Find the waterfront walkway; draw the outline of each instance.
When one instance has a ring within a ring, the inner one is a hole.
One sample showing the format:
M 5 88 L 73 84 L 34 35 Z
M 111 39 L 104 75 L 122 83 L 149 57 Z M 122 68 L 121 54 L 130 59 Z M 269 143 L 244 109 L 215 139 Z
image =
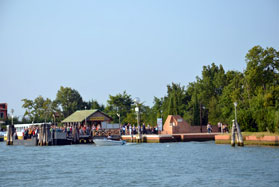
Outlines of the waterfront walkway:
M 121 135 L 122 139 L 128 142 L 138 142 L 153 143 L 172 142 L 178 142 L 197 141 L 206 141 L 215 140 L 215 135 L 221 134 L 219 133 L 184 133 L 182 134 L 171 134 L 173 135 L 167 134 L 161 134 L 157 135 L 151 134 L 152 135 L 146 134 L 141 135 L 141 137 L 140 138 L 138 134 L 134 135 Z

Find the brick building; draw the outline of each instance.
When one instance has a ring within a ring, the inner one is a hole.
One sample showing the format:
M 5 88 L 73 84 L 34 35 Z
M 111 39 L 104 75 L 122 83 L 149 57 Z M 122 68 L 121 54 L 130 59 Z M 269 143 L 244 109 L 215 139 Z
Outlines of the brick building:
M 0 103 L 0 124 L 4 124 L 8 116 L 7 113 L 8 109 L 7 105 L 8 107 L 7 103 Z
M 181 116 L 177 115 L 169 115 L 165 122 L 163 128 L 163 132 L 162 130 L 161 134 L 175 134 L 192 133 L 200 133 L 200 126 L 193 126 L 186 122 Z M 216 126 L 212 126 L 212 131 L 214 132 L 218 132 L 218 127 Z M 206 126 L 202 126 L 202 132 L 205 133 L 207 132 L 207 128 Z

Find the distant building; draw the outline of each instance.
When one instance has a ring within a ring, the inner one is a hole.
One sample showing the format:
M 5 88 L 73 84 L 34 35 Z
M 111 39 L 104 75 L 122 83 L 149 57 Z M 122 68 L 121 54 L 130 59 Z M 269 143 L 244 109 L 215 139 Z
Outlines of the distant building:
M 8 109 L 7 105 L 8 107 L 7 103 L 0 103 L 0 124 L 4 124 L 7 119 L 8 115 L 7 114 Z
M 161 134 L 175 134 L 192 133 L 200 133 L 200 126 L 193 126 L 186 122 L 181 116 L 177 115 L 169 115 L 165 122 L 163 128 L 163 132 L 162 130 Z M 213 132 L 218 132 L 218 127 L 216 126 L 212 126 Z M 202 126 L 202 132 L 205 133 L 207 132 L 207 128 L 206 126 Z
M 87 125 L 92 127 L 93 124 L 95 126 L 100 125 L 104 125 L 109 124 L 112 120 L 112 118 L 106 114 L 99 110 L 78 110 L 63 120 L 62 123 L 66 125 L 78 125 L 80 126 Z

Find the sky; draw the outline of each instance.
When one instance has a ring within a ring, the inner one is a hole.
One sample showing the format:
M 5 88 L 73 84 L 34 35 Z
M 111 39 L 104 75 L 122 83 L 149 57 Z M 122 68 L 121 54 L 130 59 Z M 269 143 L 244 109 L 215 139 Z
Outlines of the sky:
M 202 67 L 214 63 L 223 66 L 226 71 L 230 70 L 243 71 L 246 67 L 245 56 L 249 50 L 257 44 L 264 48 L 272 47 L 279 51 L 279 0 L 237 0 L 233 1 L 223 0 L 139 0 L 130 1 L 126 0 L 40 0 L 0 0 L 0 69 L 1 75 L 0 102 L 8 103 L 9 111 L 13 108 L 17 116 L 21 117 L 24 113 L 22 98 L 34 99 L 40 95 L 46 98 L 55 99 L 60 86 L 69 87 L 77 90 L 85 101 L 94 99 L 105 106 L 110 95 L 126 92 L 133 98 L 138 97 L 147 105 L 152 106 L 154 97 L 164 97 L 167 92 L 167 85 L 173 82 L 186 86 L 191 82 L 195 81 L 197 76 L 201 76 Z

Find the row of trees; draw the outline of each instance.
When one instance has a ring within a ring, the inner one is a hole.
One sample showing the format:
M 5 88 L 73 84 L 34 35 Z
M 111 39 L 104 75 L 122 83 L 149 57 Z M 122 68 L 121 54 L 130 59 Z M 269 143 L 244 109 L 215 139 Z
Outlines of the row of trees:
M 190 83 L 186 86 L 174 83 L 167 85 L 167 95 L 161 98 L 154 97 L 154 105 L 151 107 L 141 104 L 140 109 L 141 117 L 141 121 L 152 125 L 156 125 L 156 119 L 159 117 L 166 119 L 168 115 L 179 115 L 189 122 L 193 125 L 205 124 L 209 121 L 210 123 L 215 124 L 220 121 L 224 123 L 231 124 L 231 120 L 234 119 L 234 107 L 233 103 L 237 102 L 238 121 L 242 129 L 248 131 L 278 131 L 279 125 L 279 52 L 272 48 L 268 48 L 264 49 L 260 46 L 256 46 L 247 52 L 246 59 L 247 66 L 244 72 L 234 71 L 225 71 L 222 65 L 217 66 L 213 63 L 207 66 L 203 66 L 201 77 L 197 77 L 195 81 Z M 125 92 L 118 94 L 114 96 L 110 95 L 106 106 L 100 104 L 95 100 L 85 102 L 76 90 L 69 88 L 61 87 L 57 93 L 56 98 L 53 102 L 48 98 L 44 99 L 41 95 L 33 100 L 23 99 L 23 106 L 26 110 L 25 115 L 31 121 L 48 121 L 52 119 L 61 120 L 77 110 L 88 109 L 99 109 L 105 112 L 113 118 L 114 122 L 118 122 L 119 118 L 116 114 L 120 114 L 121 119 L 121 123 L 136 123 L 135 105 L 131 96 Z
M 23 103 L 22 107 L 26 109 L 25 111 L 24 118 L 25 121 L 34 122 L 39 122 L 50 121 L 54 120 L 59 122 L 60 121 L 71 114 L 77 110 L 88 109 L 97 109 L 104 110 L 104 105 L 99 104 L 96 100 L 92 100 L 85 102 L 77 90 L 67 87 L 61 86 L 56 95 L 56 99 L 52 101 L 51 99 L 47 98 L 46 99 L 41 96 L 39 96 L 33 100 L 27 99 L 22 99 Z

